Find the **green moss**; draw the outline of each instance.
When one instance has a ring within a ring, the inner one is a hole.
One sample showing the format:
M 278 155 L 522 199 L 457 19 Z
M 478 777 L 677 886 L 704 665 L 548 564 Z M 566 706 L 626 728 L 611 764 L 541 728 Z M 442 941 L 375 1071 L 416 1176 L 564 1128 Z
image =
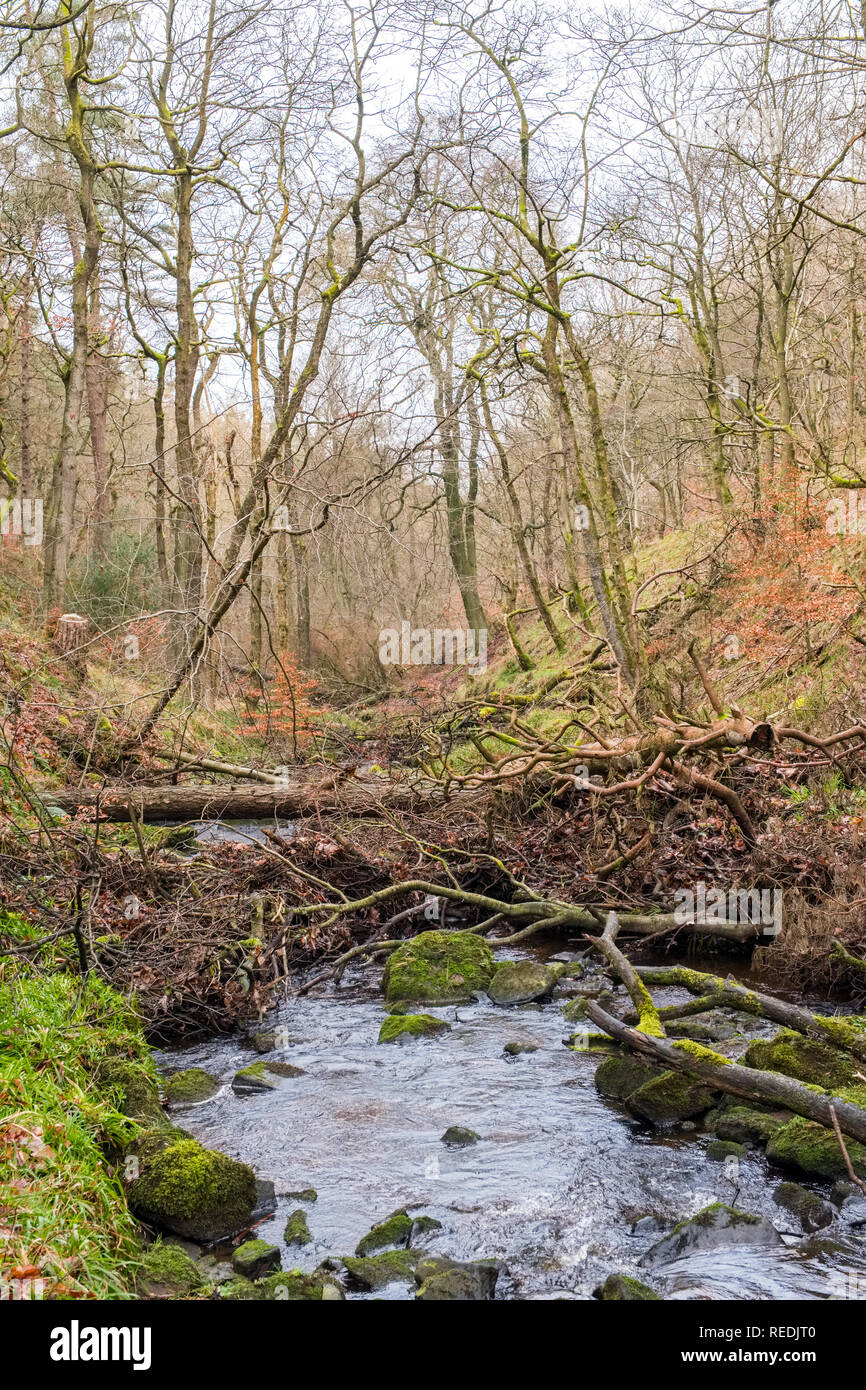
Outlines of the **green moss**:
M 311 1243 L 312 1239 L 305 1212 L 299 1208 L 289 1215 L 284 1232 L 284 1239 L 287 1244 L 302 1246 Z
M 628 1096 L 626 1104 L 633 1113 L 656 1123 L 674 1122 L 702 1114 L 712 1106 L 715 1094 L 705 1086 L 684 1074 L 668 1071 L 647 1081 Z
M 159 1128 L 169 1124 L 161 1106 L 156 1078 L 148 1068 L 125 1057 L 109 1056 L 99 1062 L 96 1072 L 96 1079 L 101 1087 L 115 1092 L 118 1098 L 118 1108 L 126 1115 L 140 1122 Z
M 480 1135 L 469 1128 L 461 1126 L 450 1126 L 441 1137 L 441 1142 L 452 1147 L 464 1147 L 473 1145 L 480 1140 Z
M 496 1003 L 502 1005 L 515 1005 L 547 997 L 568 969 L 568 965 L 556 963 L 547 965 L 528 959 L 514 961 L 505 961 L 498 964 L 488 988 L 489 997 Z
M 660 1069 L 647 1061 L 631 1054 L 624 1054 L 609 1057 L 600 1062 L 595 1072 L 595 1084 L 600 1094 L 622 1100 L 626 1098 L 649 1080 L 661 1074 Z
M 747 1156 L 748 1151 L 745 1145 L 734 1141 L 717 1139 L 709 1143 L 706 1150 L 707 1157 L 714 1161 L 723 1161 L 730 1157 L 743 1158 Z
M 837 1089 L 851 1083 L 854 1079 L 853 1073 L 861 1067 L 850 1055 L 828 1044 L 805 1037 L 791 1030 L 783 1030 L 770 1040 L 753 1040 L 743 1057 L 744 1064 L 755 1069 L 778 1072 L 806 1083 L 829 1089 Z
M 428 931 L 420 934 L 397 949 L 387 960 L 382 985 L 388 1003 L 421 1001 L 431 1004 L 469 1001 L 474 991 L 487 989 L 494 972 L 494 960 L 489 945 L 478 936 L 465 932 Z
M 611 1274 L 605 1281 L 596 1295 L 603 1301 L 660 1301 L 662 1297 L 644 1283 L 632 1277 L 621 1274 Z
M 324 1280 L 316 1275 L 306 1274 L 297 1270 L 275 1273 L 259 1281 L 255 1286 L 261 1298 L 278 1301 L 322 1301 L 324 1294 Z
M 378 1038 L 378 1044 L 392 1043 L 407 1035 L 411 1037 L 434 1036 L 451 1030 L 451 1025 L 446 1021 L 427 1014 L 392 1014 L 385 1018 L 381 1026 Z
M 418 1252 L 407 1249 L 400 1249 L 365 1258 L 344 1257 L 343 1262 L 349 1274 L 352 1283 L 366 1290 L 375 1290 L 396 1282 L 411 1282 L 416 1265 L 421 1257 Z
M 756 1110 L 745 1106 L 722 1108 L 707 1119 L 707 1126 L 713 1129 L 720 1139 L 741 1142 L 765 1143 L 785 1124 L 790 1112 L 775 1113 Z
M 205 1281 L 190 1256 L 178 1246 L 156 1242 L 143 1256 L 142 1271 L 138 1281 L 139 1293 L 149 1297 L 171 1296 L 186 1297 L 202 1288 Z
M 289 1191 L 282 1194 L 291 1199 L 309 1203 L 317 1201 L 318 1194 L 314 1188 L 310 1187 L 301 1189 Z
M 243 1277 L 254 1280 L 263 1276 L 280 1267 L 280 1253 L 277 1247 L 262 1239 L 252 1239 L 243 1243 L 234 1250 L 232 1257 L 232 1265 L 237 1274 Z
M 834 1213 L 831 1206 L 821 1197 L 798 1184 L 790 1182 L 784 1182 L 777 1187 L 773 1195 L 775 1202 L 797 1217 L 804 1229 L 811 1232 L 822 1229 L 832 1223 Z
M 805 1173 L 824 1178 L 845 1177 L 847 1170 L 839 1145 L 833 1130 L 801 1117 L 795 1117 L 773 1134 L 767 1148 L 767 1156 L 780 1164 L 796 1168 Z M 860 1178 L 866 1177 L 866 1146 L 846 1137 L 845 1145 L 855 1171 Z
M 731 1065 L 731 1059 L 691 1039 L 679 1039 L 671 1043 L 676 1049 L 693 1057 L 717 1065 Z
M 204 1148 L 194 1140 L 183 1140 L 172 1144 L 144 1162 L 142 1175 L 129 1186 L 128 1199 L 132 1210 L 146 1220 L 193 1239 L 215 1239 L 239 1229 L 248 1221 L 256 1202 L 256 1183 L 253 1169 L 221 1153 Z
M 374 1226 L 360 1241 L 355 1252 L 356 1256 L 363 1257 L 373 1254 L 388 1247 L 405 1247 L 409 1244 L 413 1222 L 404 1208 L 392 1214 L 384 1221 Z
M 166 1079 L 164 1090 L 167 1102 L 177 1104 L 188 1104 L 204 1101 L 214 1095 L 219 1088 L 219 1082 L 202 1068 L 190 1068 L 175 1073 Z

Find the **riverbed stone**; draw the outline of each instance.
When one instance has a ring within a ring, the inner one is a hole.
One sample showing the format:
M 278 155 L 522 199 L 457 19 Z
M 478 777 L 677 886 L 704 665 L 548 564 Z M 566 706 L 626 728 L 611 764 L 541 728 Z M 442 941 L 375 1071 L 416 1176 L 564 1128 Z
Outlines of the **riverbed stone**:
M 862 1070 L 862 1065 L 852 1055 L 826 1043 L 805 1037 L 791 1030 L 783 1030 L 771 1039 L 756 1039 L 751 1042 L 743 1057 L 743 1064 L 756 1069 L 775 1071 L 809 1084 L 817 1085 L 829 1090 L 837 1090 L 856 1083 L 855 1071 Z
M 767 1145 L 767 1157 L 783 1166 L 792 1167 L 807 1174 L 824 1178 L 844 1177 L 848 1172 L 834 1130 L 798 1116 L 778 1129 Z M 855 1172 L 859 1177 L 866 1177 L 866 1146 L 846 1136 L 845 1145 Z
M 748 1156 L 748 1150 L 745 1144 L 734 1141 L 717 1139 L 709 1143 L 706 1150 L 707 1157 L 714 1161 L 723 1162 L 730 1158 L 742 1159 Z
M 596 1069 L 594 1078 L 596 1087 L 600 1094 L 620 1100 L 624 1100 L 648 1081 L 662 1074 L 661 1068 L 631 1054 L 619 1053 L 602 1060 Z
M 619 1273 L 615 1273 L 608 1276 L 604 1283 L 593 1295 L 602 1301 L 661 1301 L 661 1296 L 647 1285 L 634 1277 Z
M 830 1204 L 817 1194 L 794 1182 L 783 1182 L 775 1190 L 773 1196 L 774 1202 L 795 1216 L 805 1232 L 813 1232 L 830 1225 L 834 1218 L 834 1211 Z
M 201 1272 L 189 1254 L 178 1246 L 157 1241 L 143 1254 L 142 1271 L 137 1278 L 136 1285 L 139 1294 L 149 1298 L 188 1297 L 203 1287 L 205 1280 Z
M 378 1044 L 403 1043 L 416 1038 L 441 1035 L 451 1030 L 451 1024 L 447 1021 L 428 1014 L 391 1014 L 383 1020 L 378 1037 Z
M 404 1208 L 400 1209 L 372 1228 L 357 1245 L 355 1253 L 356 1257 L 365 1257 L 389 1248 L 406 1248 L 409 1244 L 413 1225 L 413 1221 Z
M 312 1239 L 307 1220 L 306 1214 L 301 1207 L 290 1214 L 284 1232 L 284 1238 L 287 1244 L 301 1246 L 310 1244 Z
M 197 1103 L 211 1098 L 219 1088 L 220 1082 L 205 1070 L 193 1067 L 174 1073 L 167 1078 L 164 1084 L 165 1099 L 168 1104 L 177 1106 Z
M 742 1143 L 765 1144 L 783 1127 L 790 1116 L 789 1112 L 770 1112 L 757 1110 L 744 1106 L 719 1108 L 706 1118 L 705 1123 L 720 1139 Z
M 421 1253 L 407 1248 L 394 1250 L 363 1258 L 343 1257 L 343 1264 L 348 1272 L 350 1284 L 365 1290 L 376 1290 L 396 1282 L 412 1283 L 415 1266 L 422 1257 Z
M 423 1002 L 434 1005 L 471 1002 L 475 991 L 486 991 L 493 977 L 495 965 L 492 952 L 488 943 L 472 933 L 427 931 L 407 941 L 391 954 L 385 966 L 382 986 L 387 1003 Z
M 737 1031 L 733 1023 L 723 1018 L 712 1018 L 708 1015 L 700 1019 L 692 1018 L 675 1019 L 665 1023 L 665 1031 L 671 1037 L 684 1038 L 703 1043 L 723 1041 L 733 1038 Z
M 501 1006 L 512 1006 L 548 998 L 569 966 L 562 964 L 545 964 L 527 959 L 514 961 L 506 961 L 496 969 L 487 991 L 492 1001 Z
M 284 1063 L 272 1061 L 259 1061 L 239 1070 L 232 1080 L 232 1091 L 239 1096 L 265 1093 L 279 1089 L 289 1079 L 304 1075 L 303 1069 Z
M 191 1239 L 206 1242 L 234 1234 L 249 1223 L 257 1198 L 256 1178 L 252 1168 L 222 1153 L 207 1149 L 194 1140 L 180 1140 L 155 1153 L 142 1157 L 140 1176 L 127 1188 L 127 1200 L 132 1211 L 149 1223 Z
M 279 1248 L 261 1239 L 253 1239 L 245 1242 L 236 1248 L 232 1255 L 232 1266 L 237 1274 L 251 1280 L 255 1280 L 280 1268 L 281 1261 Z
M 640 1260 L 641 1265 L 675 1260 L 701 1250 L 741 1245 L 762 1246 L 777 1246 L 783 1244 L 781 1237 L 770 1222 L 761 1217 L 738 1210 L 720 1202 L 716 1202 L 689 1218 L 678 1223 L 669 1234 L 650 1248 Z
M 655 1123 L 669 1123 L 687 1119 L 705 1113 L 714 1104 L 714 1093 L 703 1084 L 688 1077 L 682 1073 L 668 1071 L 650 1079 L 629 1094 L 626 1100 L 626 1107 L 634 1114 Z
M 312 1187 L 288 1190 L 281 1194 L 290 1199 L 307 1203 L 312 1203 L 317 1201 L 318 1195 L 316 1189 Z
M 416 1299 L 424 1301 L 485 1301 L 493 1298 L 498 1277 L 502 1267 L 500 1261 L 488 1260 L 478 1260 L 470 1262 L 458 1262 L 443 1256 L 428 1256 L 415 1266 L 414 1275 L 418 1288 Z
M 507 1042 L 504 1046 L 503 1051 L 507 1056 L 514 1057 L 524 1054 L 530 1054 L 539 1050 L 538 1045 L 527 1041 L 514 1040 Z
M 450 1147 L 465 1147 L 473 1145 L 480 1140 L 480 1135 L 467 1127 L 459 1126 L 450 1126 L 442 1135 L 440 1141 Z

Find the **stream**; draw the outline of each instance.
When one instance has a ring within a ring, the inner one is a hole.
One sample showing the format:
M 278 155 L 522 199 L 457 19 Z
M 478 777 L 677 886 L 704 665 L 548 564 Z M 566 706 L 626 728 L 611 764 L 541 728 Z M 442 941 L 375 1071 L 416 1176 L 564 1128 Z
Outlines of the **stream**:
M 671 1299 L 826 1300 L 866 1293 L 866 1229 L 843 1224 L 841 1216 L 817 1236 L 802 1236 L 796 1221 L 772 1201 L 775 1185 L 792 1177 L 826 1196 L 830 1187 L 775 1168 L 757 1150 L 741 1161 L 735 1175 L 705 1153 L 713 1135 L 686 1121 L 667 1131 L 652 1130 L 597 1093 L 593 1080 L 599 1057 L 565 1048 L 562 1039 L 574 1029 L 562 1017 L 563 998 L 530 1008 L 498 1009 L 483 996 L 473 1005 L 428 1010 L 452 1023 L 452 1032 L 399 1045 L 376 1044 L 384 1012 L 378 988 L 381 970 L 360 967 L 321 998 L 293 998 L 271 1012 L 261 1027 L 283 1031 L 278 1048 L 265 1059 L 289 1062 L 303 1071 L 269 1093 L 239 1097 L 230 1089 L 234 1073 L 258 1057 L 240 1034 L 162 1053 L 158 1059 L 166 1071 L 200 1066 L 221 1080 L 220 1090 L 208 1101 L 173 1112 L 173 1118 L 199 1140 L 252 1165 L 259 1177 L 274 1181 L 279 1207 L 255 1233 L 281 1247 L 284 1269 L 312 1270 L 324 1257 L 351 1254 L 367 1229 L 401 1207 L 437 1218 L 443 1227 L 423 1237 L 424 1249 L 458 1259 L 494 1258 L 503 1262 L 496 1299 L 585 1299 L 614 1270 L 644 1278 Z M 779 1247 L 743 1245 L 699 1251 L 665 1265 L 641 1266 L 638 1260 L 672 1225 L 718 1200 L 769 1219 L 785 1239 Z M 314 1187 L 319 1199 L 305 1205 L 313 1244 L 289 1249 L 282 1240 L 286 1219 L 301 1203 L 287 1192 Z M 448 1126 L 466 1126 L 482 1136 L 472 1147 L 450 1148 L 440 1140 Z M 546 947 L 498 952 L 498 959 L 563 951 L 562 939 Z M 397 1283 L 366 1297 L 410 1299 L 415 1291 Z M 502 1049 L 508 1041 L 532 1043 L 538 1050 L 509 1058 Z M 685 992 L 670 988 L 657 994 L 659 1003 L 682 1002 Z M 748 1021 L 749 1036 L 774 1034 L 773 1025 Z

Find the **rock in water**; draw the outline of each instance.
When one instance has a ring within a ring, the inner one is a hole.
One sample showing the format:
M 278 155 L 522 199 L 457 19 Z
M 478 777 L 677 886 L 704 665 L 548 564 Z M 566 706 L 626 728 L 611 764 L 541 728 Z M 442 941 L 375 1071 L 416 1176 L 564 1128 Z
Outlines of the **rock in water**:
M 834 1212 L 829 1203 L 816 1194 L 796 1183 L 784 1182 L 778 1186 L 774 1193 L 774 1201 L 797 1218 L 805 1232 L 813 1232 L 830 1225 L 834 1218 Z
M 468 1128 L 459 1126 L 450 1126 L 441 1137 L 440 1142 L 452 1147 L 463 1147 L 472 1145 L 479 1141 L 480 1137 L 476 1132 Z
M 563 964 L 546 965 L 530 960 L 506 961 L 496 969 L 487 991 L 494 1003 L 503 1006 L 513 1006 L 549 997 L 562 975 L 568 970 L 568 966 Z
M 677 1224 L 671 1233 L 655 1244 L 641 1257 L 640 1264 L 672 1261 L 697 1251 L 741 1245 L 762 1246 L 775 1246 L 783 1244 L 782 1239 L 771 1223 L 760 1217 L 734 1209 L 718 1201 L 705 1208 L 694 1216 Z
M 239 1070 L 232 1081 L 232 1091 L 238 1095 L 260 1094 L 279 1089 L 285 1081 L 304 1074 L 302 1069 L 286 1063 L 259 1061 Z
M 175 1296 L 184 1298 L 201 1288 L 206 1281 L 190 1256 L 178 1246 L 159 1242 L 149 1248 L 143 1258 L 143 1269 L 137 1280 L 137 1288 L 140 1295 L 152 1298 L 159 1298 Z
M 808 1038 L 790 1030 L 783 1030 L 771 1040 L 757 1039 L 751 1042 L 742 1059 L 745 1065 L 761 1070 L 776 1071 L 808 1084 L 815 1084 L 829 1090 L 837 1090 L 857 1083 L 855 1073 L 861 1066 L 852 1055 L 828 1044 Z
M 401 1209 L 373 1227 L 360 1241 L 355 1252 L 356 1256 L 362 1258 L 391 1247 L 406 1248 L 409 1244 L 413 1223 L 405 1209 Z
M 215 1094 L 219 1087 L 218 1080 L 201 1068 L 190 1068 L 175 1073 L 167 1078 L 164 1089 L 167 1103 L 174 1105 L 192 1104 L 206 1100 Z
M 302 1246 L 311 1243 L 312 1239 L 307 1220 L 306 1214 L 300 1207 L 289 1216 L 284 1233 L 284 1238 L 287 1244 Z
M 499 1261 L 481 1260 L 463 1263 L 439 1256 L 430 1256 L 420 1261 L 415 1268 L 414 1277 L 419 1286 L 415 1299 L 427 1301 L 482 1301 L 492 1299 L 501 1267 Z
M 364 1258 L 343 1257 L 343 1261 L 351 1282 L 356 1287 L 367 1290 L 375 1290 L 396 1282 L 404 1282 L 411 1283 L 415 1266 L 421 1258 L 420 1253 L 409 1249 L 399 1249 Z
M 594 1296 L 603 1301 L 640 1301 L 661 1300 L 661 1296 L 644 1283 L 630 1276 L 614 1273 L 609 1276 L 601 1287 L 595 1291 Z
M 434 1005 L 471 1002 L 475 991 L 487 991 L 494 972 L 494 959 L 489 945 L 477 936 L 466 932 L 426 931 L 409 940 L 392 953 L 385 966 L 382 985 L 386 1000 L 390 1003 L 422 1002 Z
M 232 1266 L 239 1275 L 248 1279 L 254 1280 L 280 1269 L 280 1253 L 279 1248 L 261 1239 L 254 1239 L 245 1242 L 236 1248 L 232 1257 Z
M 452 1030 L 449 1022 L 428 1014 L 391 1014 L 381 1024 L 378 1040 L 379 1044 L 392 1043 L 402 1043 L 419 1037 L 434 1036 Z
M 834 1130 L 801 1117 L 795 1117 L 775 1131 L 767 1147 L 767 1157 L 785 1166 L 793 1167 L 807 1174 L 825 1178 L 842 1178 L 848 1173 Z M 860 1177 L 866 1177 L 866 1146 L 847 1137 L 845 1143 L 854 1172 Z
M 257 1200 L 256 1177 L 251 1168 L 219 1152 L 209 1150 L 192 1139 L 180 1141 L 141 1159 L 141 1174 L 127 1189 L 127 1199 L 131 1210 L 145 1221 L 194 1240 L 211 1241 L 234 1234 L 248 1225 Z
M 668 1071 L 646 1082 L 627 1096 L 626 1105 L 631 1112 L 654 1123 L 671 1123 L 705 1113 L 714 1104 L 714 1093 L 705 1086 L 681 1073 Z

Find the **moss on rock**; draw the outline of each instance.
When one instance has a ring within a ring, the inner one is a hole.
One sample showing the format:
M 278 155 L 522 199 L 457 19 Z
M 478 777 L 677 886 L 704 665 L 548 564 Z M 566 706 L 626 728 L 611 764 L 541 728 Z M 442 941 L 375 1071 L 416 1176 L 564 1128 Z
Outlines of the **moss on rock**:
M 775 1202 L 797 1218 L 805 1231 L 813 1232 L 830 1225 L 834 1218 L 834 1212 L 829 1203 L 817 1194 L 794 1182 L 783 1182 L 776 1189 L 773 1195 Z
M 846 1177 L 847 1170 L 839 1145 L 833 1130 L 801 1117 L 795 1117 L 781 1126 L 772 1137 L 767 1147 L 767 1156 L 774 1161 L 812 1175 L 825 1178 Z M 859 1177 L 866 1177 L 866 1146 L 847 1137 L 845 1143 L 854 1170 Z
M 561 964 L 546 965 L 529 959 L 502 962 L 496 969 L 487 991 L 494 1003 L 503 1006 L 513 1006 L 549 997 L 556 985 L 568 969 L 567 965 Z
M 409 1038 L 429 1036 L 435 1036 L 451 1030 L 451 1025 L 446 1021 L 427 1014 L 391 1014 L 383 1020 L 378 1037 L 378 1044 L 394 1043 Z
M 202 1068 L 189 1068 L 173 1074 L 166 1079 L 164 1089 L 166 1101 L 170 1104 L 191 1104 L 206 1100 L 213 1096 L 219 1088 L 219 1081 Z
M 185 1298 L 204 1287 L 205 1280 L 189 1255 L 178 1246 L 157 1241 L 143 1255 L 142 1268 L 137 1283 L 139 1293 L 149 1298 L 174 1297 Z
M 440 1141 L 450 1147 L 465 1147 L 473 1145 L 480 1140 L 480 1135 L 467 1127 L 459 1126 L 450 1126 L 443 1134 Z
M 355 1255 L 359 1257 L 365 1257 L 391 1247 L 406 1248 L 409 1244 L 413 1223 L 405 1209 L 400 1209 L 380 1223 L 374 1226 L 362 1239 L 356 1248 Z
M 284 1232 L 284 1238 L 287 1244 L 301 1246 L 311 1244 L 312 1238 L 307 1221 L 306 1213 L 300 1207 L 289 1215 Z
M 149 1075 L 146 1068 L 140 1064 L 125 1058 L 109 1055 L 101 1060 L 96 1072 L 96 1081 L 102 1090 L 111 1090 L 119 1097 L 117 1107 L 122 1114 L 143 1124 L 159 1129 L 171 1128 L 162 1107 L 156 1078 Z
M 280 1268 L 280 1253 L 278 1247 L 262 1239 L 253 1239 L 245 1242 L 236 1248 L 232 1256 L 232 1266 L 238 1275 L 254 1281 Z
M 707 1157 L 714 1161 L 724 1161 L 732 1156 L 738 1159 L 747 1157 L 748 1151 L 746 1146 L 739 1142 L 718 1139 L 711 1142 L 707 1147 L 706 1151 Z
M 352 1284 L 359 1288 L 367 1290 L 375 1290 L 396 1282 L 412 1282 L 415 1267 L 421 1257 L 419 1253 L 408 1248 L 390 1251 L 364 1258 L 343 1257 L 343 1262 L 348 1272 Z
M 466 932 L 429 931 L 421 933 L 400 946 L 388 959 L 383 975 L 382 988 L 388 1003 L 424 1002 L 435 1005 L 470 1001 L 475 990 L 486 991 L 494 974 L 494 959 L 489 945 L 476 935 Z
M 720 1109 L 707 1119 L 707 1124 L 717 1135 L 720 1139 L 742 1143 L 767 1143 L 785 1124 L 789 1116 L 788 1112 L 769 1112 L 757 1110 L 744 1106 L 735 1106 Z
M 637 1279 L 623 1274 L 615 1273 L 609 1276 L 597 1292 L 596 1296 L 603 1301 L 651 1301 L 661 1300 L 661 1296 L 644 1283 Z
M 232 1090 L 239 1095 L 264 1093 L 279 1089 L 287 1079 L 303 1075 L 303 1070 L 290 1064 L 271 1061 L 259 1061 L 239 1070 L 235 1075 L 232 1082 Z
M 216 1151 L 208 1150 L 193 1140 L 181 1140 L 142 1160 L 142 1174 L 130 1185 L 127 1195 L 130 1208 L 144 1220 L 183 1236 L 206 1241 L 233 1234 L 247 1223 L 255 1206 L 257 1194 L 255 1175 L 250 1167 Z
M 756 1039 L 751 1042 L 743 1057 L 745 1065 L 757 1069 L 778 1072 L 806 1083 L 837 1091 L 856 1081 L 854 1073 L 863 1068 L 853 1056 L 831 1045 L 805 1037 L 791 1030 L 783 1030 L 770 1040 Z
M 638 1057 L 628 1054 L 618 1054 L 604 1059 L 597 1067 L 595 1073 L 595 1084 L 598 1091 L 605 1096 L 623 1100 L 651 1079 L 663 1074 L 658 1067 Z
M 654 1123 L 675 1122 L 703 1114 L 714 1104 L 714 1093 L 704 1085 L 681 1073 L 668 1071 L 647 1081 L 629 1094 L 626 1100 L 627 1107 L 633 1113 Z

